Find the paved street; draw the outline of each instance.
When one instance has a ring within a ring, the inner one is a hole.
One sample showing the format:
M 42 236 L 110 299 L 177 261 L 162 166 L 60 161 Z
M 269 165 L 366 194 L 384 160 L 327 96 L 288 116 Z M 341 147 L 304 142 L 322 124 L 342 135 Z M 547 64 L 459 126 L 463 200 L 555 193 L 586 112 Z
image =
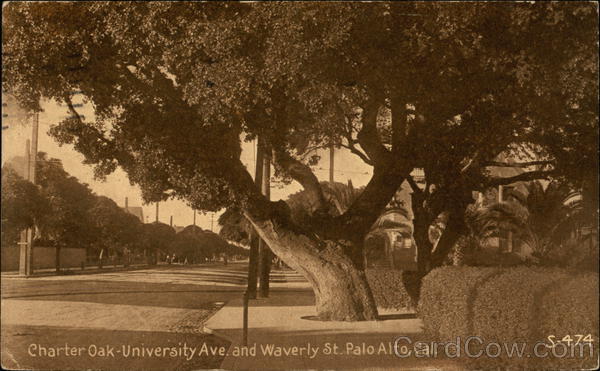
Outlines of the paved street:
M 330 368 L 343 369 L 380 367 L 386 369 L 399 367 L 416 370 L 431 367 L 449 370 L 456 370 L 456 365 L 446 359 L 399 359 L 390 349 L 392 341 L 401 334 L 418 340 L 421 335 L 421 322 L 411 313 L 388 312 L 380 309 L 381 322 L 325 322 L 310 320 L 314 313 L 314 296 L 307 282 L 294 272 L 274 270 L 271 275 L 271 298 L 251 300 L 249 314 L 249 348 L 281 347 L 282 351 L 304 348 L 309 344 L 316 353 L 285 356 L 258 352 L 252 356 L 237 355 L 236 350 L 241 349 L 242 295 L 245 290 L 247 263 L 216 264 L 197 266 L 166 265 L 129 271 L 108 271 L 104 273 L 26 278 L 2 274 L 1 326 L 2 366 L 9 369 L 73 370 L 86 369 L 119 370 L 159 370 L 226 369 L 234 370 L 295 368 L 299 369 Z M 348 344 L 379 349 L 375 354 L 358 354 L 348 349 Z M 339 346 L 339 353 L 326 354 L 329 345 Z M 380 353 L 381 344 L 385 344 L 385 351 Z
M 201 332 L 205 321 L 227 302 L 241 297 L 245 288 L 247 264 L 231 263 L 226 266 L 219 264 L 196 266 L 165 265 L 141 270 L 78 275 L 25 278 L 2 275 L 2 364 L 4 368 L 67 369 L 164 369 L 183 370 L 203 368 L 218 368 L 224 357 L 215 351 L 213 355 L 207 350 L 228 349 L 228 341 Z M 307 290 L 306 283 L 295 275 L 275 272 L 273 276 L 272 289 L 281 293 Z M 143 349 L 155 349 L 162 346 L 162 353 L 144 353 Z M 71 346 L 81 350 L 80 354 L 67 356 Z M 128 353 L 129 346 L 143 352 L 139 354 Z M 101 356 L 97 350 L 102 347 L 108 355 Z M 192 347 L 196 349 L 194 357 L 190 356 Z

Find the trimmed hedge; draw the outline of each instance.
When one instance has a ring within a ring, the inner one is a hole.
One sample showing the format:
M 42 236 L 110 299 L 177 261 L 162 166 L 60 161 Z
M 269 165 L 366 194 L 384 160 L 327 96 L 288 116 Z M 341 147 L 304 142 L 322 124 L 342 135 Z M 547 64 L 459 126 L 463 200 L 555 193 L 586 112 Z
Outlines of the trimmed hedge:
M 471 367 L 535 368 L 570 369 L 593 368 L 596 362 L 598 341 L 598 273 L 575 274 L 568 271 L 555 268 L 538 268 L 524 267 L 502 268 L 458 267 L 443 267 L 433 271 L 423 279 L 418 311 L 427 333 L 440 341 L 455 340 L 460 337 L 462 344 L 469 336 L 478 336 L 484 341 L 484 345 L 490 342 L 526 344 L 531 356 L 522 358 L 514 357 L 510 358 L 503 354 L 496 358 L 487 357 L 464 359 Z M 557 341 L 567 335 L 571 336 L 592 334 L 595 356 L 558 358 L 552 356 L 551 349 L 547 348 L 548 357 L 541 358 L 533 356 L 533 347 L 538 342 L 550 343 L 547 337 L 553 335 Z
M 402 278 L 402 271 L 388 268 L 367 268 L 366 273 L 367 279 L 372 291 L 376 303 L 378 307 L 396 309 L 407 309 L 411 307 L 411 299 L 405 288 Z

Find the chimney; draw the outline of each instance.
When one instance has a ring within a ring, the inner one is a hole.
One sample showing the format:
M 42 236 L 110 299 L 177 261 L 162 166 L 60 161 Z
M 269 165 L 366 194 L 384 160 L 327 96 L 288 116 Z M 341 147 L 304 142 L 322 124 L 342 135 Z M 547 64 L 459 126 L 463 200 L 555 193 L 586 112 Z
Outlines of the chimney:
M 125 210 L 128 211 L 128 197 L 126 197 L 125 200 Z

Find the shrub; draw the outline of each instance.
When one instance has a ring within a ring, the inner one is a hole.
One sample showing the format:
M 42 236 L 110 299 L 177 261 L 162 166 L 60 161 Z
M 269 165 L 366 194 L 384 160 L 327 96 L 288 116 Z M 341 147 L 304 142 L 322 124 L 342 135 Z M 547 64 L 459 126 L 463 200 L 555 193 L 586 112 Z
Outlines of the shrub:
M 556 340 L 568 336 L 592 334 L 594 341 L 593 346 L 597 347 L 598 335 L 598 275 L 594 273 L 575 274 L 559 269 L 519 267 L 507 268 L 445 267 L 433 271 L 424 278 L 418 308 L 419 314 L 423 321 L 426 332 L 441 341 L 461 339 L 462 345 L 469 336 L 479 336 L 485 345 L 476 347 L 481 350 L 487 343 L 496 342 L 509 345 L 526 343 L 531 356 L 522 358 L 516 357 L 509 358 L 502 354 L 496 358 L 485 357 L 466 359 L 471 367 L 540 368 L 581 368 L 594 366 L 594 357 L 568 357 L 560 359 L 552 356 L 551 349 L 546 349 L 548 357 L 539 359 L 533 355 L 533 347 L 538 342 L 550 343 L 548 336 L 554 335 Z
M 406 309 L 412 306 L 410 297 L 406 291 L 402 279 L 402 271 L 388 268 L 369 268 L 366 271 L 368 281 L 374 296 L 375 301 L 378 307 L 398 309 Z

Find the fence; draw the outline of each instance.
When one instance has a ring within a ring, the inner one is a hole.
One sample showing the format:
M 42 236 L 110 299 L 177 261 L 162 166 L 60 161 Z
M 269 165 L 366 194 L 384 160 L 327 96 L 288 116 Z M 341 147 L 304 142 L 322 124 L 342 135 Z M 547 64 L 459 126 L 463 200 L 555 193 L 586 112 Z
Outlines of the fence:
M 56 263 L 56 248 L 52 247 L 36 247 L 33 249 L 34 269 L 39 269 L 54 268 Z M 60 262 L 61 268 L 67 268 L 80 267 L 82 262 L 86 262 L 86 250 L 82 248 L 60 248 Z M 20 249 L 19 247 L 0 247 L 1 255 L 1 271 L 18 271 L 19 267 Z

